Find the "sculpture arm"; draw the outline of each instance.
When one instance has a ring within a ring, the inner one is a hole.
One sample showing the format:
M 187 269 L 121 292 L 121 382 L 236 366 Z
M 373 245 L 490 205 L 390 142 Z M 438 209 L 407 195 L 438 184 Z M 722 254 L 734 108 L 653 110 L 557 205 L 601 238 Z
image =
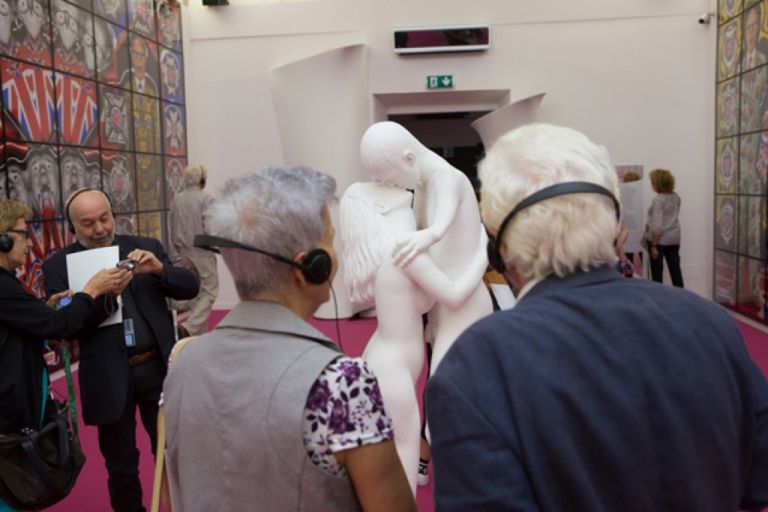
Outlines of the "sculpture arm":
M 482 250 L 477 250 L 469 265 L 460 277 L 455 280 L 449 279 L 427 254 L 421 254 L 404 269 L 409 278 L 415 282 L 428 294 L 443 305 L 453 309 L 457 308 L 467 301 L 482 280 L 483 275 L 487 268 L 487 255 L 485 249 L 487 237 L 483 229 L 480 240 L 482 244 L 478 245 Z
M 462 198 L 460 186 L 461 182 L 450 177 L 446 177 L 442 180 L 436 180 L 434 197 L 439 197 L 434 212 L 434 217 L 429 227 L 418 231 L 400 236 L 393 250 L 393 258 L 394 264 L 403 267 L 407 265 L 418 255 L 423 253 L 436 243 L 441 240 L 453 222 L 459 209 Z

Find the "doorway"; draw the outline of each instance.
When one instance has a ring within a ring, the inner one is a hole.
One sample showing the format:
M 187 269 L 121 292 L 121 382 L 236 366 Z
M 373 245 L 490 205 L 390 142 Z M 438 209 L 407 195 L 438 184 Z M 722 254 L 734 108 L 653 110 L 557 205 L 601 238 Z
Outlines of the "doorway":
M 484 146 L 478 134 L 470 124 L 490 111 L 485 111 L 395 114 L 390 114 L 387 119 L 401 125 L 417 138 L 427 148 L 441 156 L 453 166 L 463 172 L 469 179 L 476 192 L 479 188 L 479 181 L 477 177 L 477 165 L 484 155 Z

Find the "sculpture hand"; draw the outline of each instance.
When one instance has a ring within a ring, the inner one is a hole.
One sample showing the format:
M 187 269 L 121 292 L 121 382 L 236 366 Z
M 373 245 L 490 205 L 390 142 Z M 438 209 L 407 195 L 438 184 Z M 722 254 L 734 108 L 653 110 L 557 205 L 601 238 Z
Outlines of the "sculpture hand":
M 438 240 L 429 229 L 426 229 L 403 235 L 399 237 L 393 249 L 392 255 L 394 264 L 402 268 L 408 265 L 415 257 L 429 249 Z

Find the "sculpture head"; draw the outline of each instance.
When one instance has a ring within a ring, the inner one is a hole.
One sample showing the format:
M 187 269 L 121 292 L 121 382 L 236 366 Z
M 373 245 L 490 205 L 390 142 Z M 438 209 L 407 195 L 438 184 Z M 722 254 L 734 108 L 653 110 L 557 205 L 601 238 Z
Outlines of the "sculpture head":
M 363 135 L 360 145 L 361 160 L 366 171 L 370 173 L 374 180 L 387 186 L 408 189 L 413 189 L 417 187 L 421 178 L 420 165 L 420 160 L 429 150 L 420 143 L 413 135 L 400 125 L 389 121 L 375 123 L 370 126 Z

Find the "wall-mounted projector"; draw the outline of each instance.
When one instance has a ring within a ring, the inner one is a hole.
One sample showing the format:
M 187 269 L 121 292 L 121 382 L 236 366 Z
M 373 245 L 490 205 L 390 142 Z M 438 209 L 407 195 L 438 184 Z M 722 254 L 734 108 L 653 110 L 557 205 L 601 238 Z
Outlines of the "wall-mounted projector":
M 424 27 L 420 28 L 403 28 L 394 30 L 394 52 L 401 54 L 452 52 L 484 51 L 490 47 L 490 34 L 488 25 L 457 25 L 453 26 Z

